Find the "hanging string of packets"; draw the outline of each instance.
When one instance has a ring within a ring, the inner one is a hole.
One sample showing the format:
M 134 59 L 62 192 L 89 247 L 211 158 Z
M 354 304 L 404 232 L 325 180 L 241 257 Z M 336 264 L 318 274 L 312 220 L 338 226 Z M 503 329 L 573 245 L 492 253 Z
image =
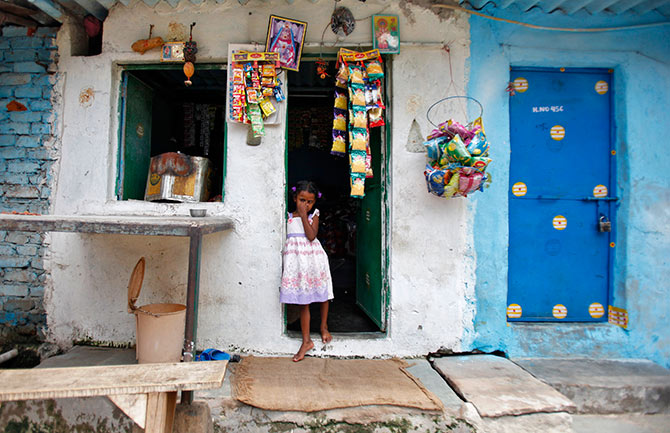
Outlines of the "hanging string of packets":
M 230 117 L 233 121 L 250 124 L 254 137 L 265 136 L 264 119 L 273 114 L 276 110 L 273 99 L 278 103 L 285 99 L 281 88 L 281 83 L 276 76 L 279 68 L 279 54 L 274 52 L 233 52 L 231 90 L 232 100 L 230 106 Z
M 433 130 L 424 143 L 429 160 L 424 173 L 429 192 L 440 197 L 448 198 L 455 197 L 465 197 L 469 194 L 482 189 L 491 182 L 490 174 L 486 174 L 486 169 L 492 160 L 488 157 L 490 145 L 486 138 L 481 117 L 464 126 L 452 119 L 438 125 L 437 129 Z
M 331 153 L 340 156 L 345 156 L 349 150 L 351 197 L 362 198 L 365 194 L 365 179 L 373 177 L 371 154 L 369 139 L 370 128 L 384 126 L 383 113 L 384 108 L 381 92 L 383 75 L 382 60 L 378 49 L 364 52 L 358 52 L 346 49 L 340 49 L 338 56 L 338 72 L 336 76 L 336 84 L 334 104 L 333 135 L 333 142 Z

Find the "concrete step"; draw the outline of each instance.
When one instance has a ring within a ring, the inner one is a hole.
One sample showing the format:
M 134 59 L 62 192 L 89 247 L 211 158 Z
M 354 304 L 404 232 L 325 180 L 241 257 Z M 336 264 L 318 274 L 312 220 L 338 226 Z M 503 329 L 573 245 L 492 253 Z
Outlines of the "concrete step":
M 670 414 L 614 414 L 606 415 L 586 414 L 584 415 L 573 415 L 573 421 L 572 428 L 574 433 L 595 433 L 599 432 L 616 433 L 668 433 L 670 430 Z
M 479 416 L 473 423 L 478 432 L 495 433 L 563 433 L 570 432 L 572 420 L 569 412 L 576 410 L 574 404 L 567 398 L 546 384 L 538 380 L 521 368 L 507 359 L 491 355 L 469 355 L 439 358 L 433 359 L 433 366 Z
M 521 358 L 512 360 L 538 379 L 551 386 L 574 402 L 578 413 L 588 414 L 653 413 L 670 413 L 670 371 L 648 360 L 628 359 L 603 360 L 579 358 Z

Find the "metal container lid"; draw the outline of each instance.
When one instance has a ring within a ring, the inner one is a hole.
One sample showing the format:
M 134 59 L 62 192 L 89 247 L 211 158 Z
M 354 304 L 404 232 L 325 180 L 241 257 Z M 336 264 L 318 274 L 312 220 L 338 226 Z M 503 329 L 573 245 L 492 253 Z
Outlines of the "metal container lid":
M 131 274 L 130 279 L 128 285 L 128 312 L 133 313 L 137 308 L 135 304 L 139 296 L 143 280 L 145 268 L 145 258 L 141 257 L 138 261 L 133 270 Z

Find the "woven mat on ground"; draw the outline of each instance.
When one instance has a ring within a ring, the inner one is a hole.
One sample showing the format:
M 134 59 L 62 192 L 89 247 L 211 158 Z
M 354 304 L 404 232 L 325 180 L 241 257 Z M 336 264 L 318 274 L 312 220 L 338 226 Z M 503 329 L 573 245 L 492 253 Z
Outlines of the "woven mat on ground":
M 370 405 L 389 405 L 409 407 L 427 410 L 442 410 L 443 406 L 440 400 L 423 386 L 420 381 L 406 371 L 407 363 L 401 359 L 378 360 L 348 359 L 329 359 L 309 357 L 300 362 L 293 362 L 290 357 L 250 357 L 245 358 L 236 368 L 232 383 L 235 397 L 240 401 L 252 406 L 268 410 L 309 412 L 340 408 Z

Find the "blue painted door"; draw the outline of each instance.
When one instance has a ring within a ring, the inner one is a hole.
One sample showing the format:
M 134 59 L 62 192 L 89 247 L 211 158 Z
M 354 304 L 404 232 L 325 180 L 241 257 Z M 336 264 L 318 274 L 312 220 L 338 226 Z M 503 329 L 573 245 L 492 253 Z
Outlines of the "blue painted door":
M 612 139 L 611 72 L 603 69 L 559 69 L 513 68 L 511 74 L 515 92 L 510 95 L 510 131 L 511 147 L 509 207 L 509 258 L 507 318 L 511 321 L 606 321 L 609 295 L 613 232 L 600 231 L 599 222 L 614 222 L 614 184 Z

